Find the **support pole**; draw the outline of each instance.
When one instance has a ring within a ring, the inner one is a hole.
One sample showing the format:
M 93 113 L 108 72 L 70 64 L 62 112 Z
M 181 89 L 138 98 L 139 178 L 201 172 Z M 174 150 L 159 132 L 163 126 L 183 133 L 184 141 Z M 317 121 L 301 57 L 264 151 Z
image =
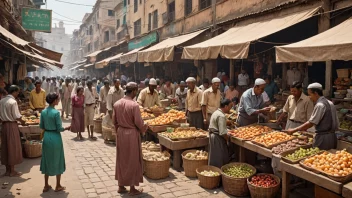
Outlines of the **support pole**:
M 235 60 L 231 59 L 230 59 L 230 72 L 229 76 L 230 80 L 230 84 L 233 83 L 234 83 L 235 77 L 234 78 L 235 68 Z

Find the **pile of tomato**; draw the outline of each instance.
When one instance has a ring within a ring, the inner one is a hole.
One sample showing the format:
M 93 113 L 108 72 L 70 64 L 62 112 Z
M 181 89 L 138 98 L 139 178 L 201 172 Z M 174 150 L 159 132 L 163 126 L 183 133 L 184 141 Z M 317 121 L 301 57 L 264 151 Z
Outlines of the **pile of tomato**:
M 258 187 L 262 187 L 266 188 L 273 187 L 279 184 L 277 182 L 272 176 L 268 175 L 256 175 L 252 177 L 250 183 L 253 185 Z

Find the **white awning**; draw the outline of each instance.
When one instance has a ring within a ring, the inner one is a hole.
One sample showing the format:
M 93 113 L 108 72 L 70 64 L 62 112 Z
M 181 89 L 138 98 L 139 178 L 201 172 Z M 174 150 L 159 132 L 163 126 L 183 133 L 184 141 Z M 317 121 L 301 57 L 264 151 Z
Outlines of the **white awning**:
M 124 63 L 131 62 L 129 63 L 135 62 L 137 61 L 138 53 L 141 50 L 147 47 L 145 45 L 144 47 L 138 48 L 131 51 L 122 55 L 120 58 L 120 63 L 122 64 L 126 64 Z
M 234 27 L 223 33 L 215 37 L 200 43 L 190 46 L 184 47 L 182 57 L 182 59 L 202 60 L 211 59 L 217 59 L 219 55 L 224 58 L 231 59 L 244 59 L 248 57 L 249 48 L 251 42 L 267 36 L 282 30 L 296 24 L 309 18 L 315 14 L 321 8 L 315 8 L 295 13 L 291 13 L 287 15 L 279 16 L 276 18 L 268 20 L 256 22 L 251 24 L 242 26 Z
M 167 39 L 151 47 L 146 49 L 139 52 L 138 53 L 138 62 L 160 62 L 173 61 L 174 55 L 175 47 L 190 40 L 194 38 L 208 29 L 204 29 L 199 31 L 183 35 L 170 38 Z
M 118 60 L 122 54 L 123 53 L 120 53 L 116 55 L 105 59 L 99 62 L 95 63 L 95 68 L 99 69 L 102 68 L 103 68 L 108 65 L 111 61 Z
M 302 41 L 295 43 L 287 45 L 276 47 L 276 58 L 277 62 L 314 62 L 319 61 L 342 60 L 347 61 L 352 60 L 352 18 L 349 19 L 338 25 L 328 30 L 317 35 Z
M 85 67 L 83 68 L 86 68 L 94 65 L 92 64 L 87 64 L 83 66 Z

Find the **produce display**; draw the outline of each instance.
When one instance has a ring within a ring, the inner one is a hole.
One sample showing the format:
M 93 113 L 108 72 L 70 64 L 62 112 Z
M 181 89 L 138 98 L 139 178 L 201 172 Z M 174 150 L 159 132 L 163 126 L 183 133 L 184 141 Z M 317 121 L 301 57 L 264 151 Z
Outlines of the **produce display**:
M 195 129 L 197 128 L 191 127 L 188 127 L 184 128 L 178 128 L 173 132 L 164 132 L 159 134 L 161 135 L 168 138 L 172 140 L 187 139 L 198 138 L 202 138 L 207 137 L 207 135 L 206 131 L 200 130 Z
M 23 115 L 33 115 L 34 113 L 35 112 L 31 109 L 27 109 L 25 110 L 24 110 L 20 112 L 22 116 Z
M 144 112 L 141 112 L 141 116 L 143 120 L 144 119 L 154 118 L 156 117 L 152 114 L 147 112 L 142 111 Z
M 250 176 L 254 173 L 252 169 L 248 165 L 242 164 L 238 165 L 235 165 L 231 167 L 224 170 L 223 172 L 227 175 L 231 177 L 240 178 L 245 178 Z
M 307 138 L 305 138 L 299 137 L 302 139 L 294 139 L 285 143 L 283 143 L 279 145 L 272 148 L 272 152 L 276 154 L 280 154 L 286 151 L 295 149 L 299 147 L 307 145 L 312 144 L 313 140 L 313 139 L 306 136 L 303 136 Z
M 258 136 L 253 139 L 252 142 L 257 143 L 258 143 L 265 146 L 266 147 L 270 147 L 276 144 L 281 143 L 294 139 L 295 137 L 282 132 L 271 132 L 273 133 L 268 133 L 261 136 Z
M 209 170 L 211 171 L 208 171 L 205 170 L 199 173 L 202 174 L 200 175 L 214 177 L 215 176 L 219 176 L 220 174 L 220 173 Z
M 22 120 L 24 120 L 26 124 L 31 125 L 35 125 L 40 123 L 40 119 L 33 115 L 32 116 L 26 117 L 27 116 L 22 116 Z
M 352 132 L 352 121 L 348 120 L 345 120 L 341 122 L 340 125 L 340 129 L 347 130 L 351 130 Z
M 143 159 L 149 161 L 163 161 L 168 160 L 170 159 L 170 155 L 167 151 L 161 152 L 144 151 L 143 154 Z
M 162 114 L 156 118 L 145 121 L 150 125 L 165 125 L 173 123 L 173 122 L 178 120 L 185 119 L 185 112 L 179 111 L 173 109 L 166 113 Z
M 342 176 L 346 176 L 350 174 L 352 174 L 352 154 L 351 154 L 344 150 L 340 151 L 337 151 L 334 155 L 333 153 L 325 152 L 321 154 L 315 155 L 304 160 L 301 162 L 306 166 L 315 169 L 332 176 L 338 177 Z
M 97 120 L 102 120 L 105 115 L 106 114 L 102 113 L 100 114 L 95 116 L 94 119 Z
M 300 148 L 293 153 L 286 156 L 284 157 L 292 161 L 296 161 L 302 159 L 316 154 L 320 152 L 320 149 L 317 147 L 313 148 L 309 148 L 305 149 L 304 148 Z
M 142 142 L 142 150 L 155 150 L 159 149 L 159 151 L 161 147 L 160 144 L 157 144 L 153 142 L 145 141 L 147 142 Z
M 234 130 L 229 131 L 228 134 L 238 138 L 245 139 L 249 140 L 255 137 L 256 136 L 261 135 L 269 132 L 273 130 L 269 127 L 260 125 L 255 125 L 253 126 L 241 127 Z
M 208 158 L 208 153 L 206 151 L 198 150 L 194 153 L 190 153 L 192 152 L 187 153 L 184 157 L 189 160 L 207 160 Z
M 260 187 L 266 188 L 273 187 L 278 185 L 278 183 L 272 176 L 267 174 L 262 174 L 264 175 L 256 175 L 252 177 L 250 183 L 255 186 Z

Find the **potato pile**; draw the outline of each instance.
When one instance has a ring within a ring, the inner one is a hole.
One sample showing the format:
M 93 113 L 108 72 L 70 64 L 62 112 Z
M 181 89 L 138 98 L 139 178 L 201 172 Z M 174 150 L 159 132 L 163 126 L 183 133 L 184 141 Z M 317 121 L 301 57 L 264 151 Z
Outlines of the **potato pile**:
M 277 132 L 268 133 L 261 136 L 259 136 L 255 137 L 252 141 L 258 143 L 259 143 L 267 147 L 269 147 L 275 144 L 282 142 L 288 141 L 294 138 L 293 136 L 287 134 L 282 132 L 279 132 L 275 131 Z
M 352 174 L 352 154 L 348 153 L 345 149 L 341 151 L 337 151 L 336 154 L 325 152 L 321 154 L 310 157 L 304 160 L 303 159 L 303 164 L 314 169 L 316 169 L 327 174 L 338 177 L 341 176 L 346 176 L 350 174 Z
M 192 152 L 187 153 L 184 157 L 189 160 L 207 160 L 208 158 L 208 153 L 206 151 L 198 150 L 194 153 L 190 153 Z
M 295 139 L 285 143 L 279 145 L 273 148 L 272 147 L 272 152 L 276 154 L 280 154 L 286 151 L 290 150 L 303 146 L 310 144 L 312 144 L 312 139 L 307 137 L 306 139 Z
M 145 141 L 147 142 L 142 142 L 142 150 L 146 150 L 150 151 L 148 150 L 152 150 L 154 151 L 158 149 L 160 150 L 161 147 L 160 144 L 157 144 L 153 142 Z
M 185 112 L 179 111 L 173 109 L 166 113 L 161 115 L 156 118 L 145 121 L 150 125 L 165 125 L 170 124 L 177 120 L 184 119 L 185 119 Z
M 197 130 L 197 129 L 193 127 L 189 127 L 187 128 L 177 128 L 174 132 L 168 133 L 170 132 L 164 132 L 159 135 L 161 135 L 168 138 L 172 140 L 192 138 L 200 138 L 207 137 L 207 133 L 205 131 L 201 130 Z
M 266 126 L 256 125 L 255 126 L 241 127 L 231 131 L 229 131 L 229 135 L 231 135 L 238 138 L 245 139 L 251 139 L 255 137 L 256 136 L 272 131 L 272 129 Z
M 215 172 L 210 170 L 211 171 L 207 171 L 205 170 L 199 173 L 202 174 L 200 175 L 214 177 L 214 176 L 218 176 L 221 174 L 219 172 Z
M 170 154 L 166 151 L 162 152 L 158 152 L 148 151 L 145 150 L 143 153 L 143 159 L 149 161 L 162 161 L 169 160 L 170 158 Z

